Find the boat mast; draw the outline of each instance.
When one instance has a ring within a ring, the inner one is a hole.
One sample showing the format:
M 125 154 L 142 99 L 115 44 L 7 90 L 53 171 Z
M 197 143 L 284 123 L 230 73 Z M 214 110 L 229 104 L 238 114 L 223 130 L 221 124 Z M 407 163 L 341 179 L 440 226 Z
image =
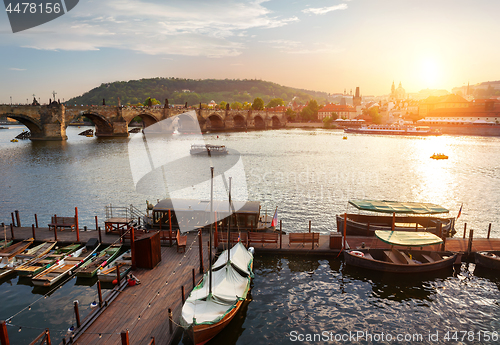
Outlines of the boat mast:
M 209 249 L 209 296 L 213 295 L 212 294 L 212 240 L 213 218 L 213 183 L 214 171 L 214 167 L 211 167 L 211 189 L 210 210 L 210 228 Z M 202 243 L 200 243 L 200 246 L 202 246 Z
M 229 218 L 228 225 L 227 241 L 228 260 L 227 260 L 229 263 L 230 259 L 230 235 L 231 217 L 232 217 L 231 210 L 231 177 L 229 177 Z

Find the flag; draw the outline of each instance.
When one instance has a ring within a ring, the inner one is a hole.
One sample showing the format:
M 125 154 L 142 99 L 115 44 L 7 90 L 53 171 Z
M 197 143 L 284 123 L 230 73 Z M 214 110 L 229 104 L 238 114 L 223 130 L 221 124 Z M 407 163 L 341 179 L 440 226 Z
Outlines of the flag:
M 463 204 L 462 204 L 459 210 L 458 214 L 456 218 L 457 220 L 460 216 L 462 211 L 462 208 Z
M 272 220 L 271 225 L 271 227 L 275 227 L 277 225 L 278 219 L 277 213 L 277 209 L 276 207 L 275 213 Z

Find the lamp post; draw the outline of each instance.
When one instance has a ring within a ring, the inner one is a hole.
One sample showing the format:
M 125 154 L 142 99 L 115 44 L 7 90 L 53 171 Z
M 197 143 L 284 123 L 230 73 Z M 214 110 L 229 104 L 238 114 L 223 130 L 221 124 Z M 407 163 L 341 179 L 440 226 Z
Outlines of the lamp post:
M 10 96 L 10 105 L 12 105 L 12 96 Z

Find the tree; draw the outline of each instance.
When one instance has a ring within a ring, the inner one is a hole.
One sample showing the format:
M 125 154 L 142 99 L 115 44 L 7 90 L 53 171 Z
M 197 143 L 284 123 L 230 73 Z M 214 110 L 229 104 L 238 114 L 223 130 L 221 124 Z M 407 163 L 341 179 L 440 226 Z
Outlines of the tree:
M 372 118 L 372 122 L 375 124 L 380 124 L 381 122 L 382 117 L 381 116 L 378 112 L 378 110 L 376 107 L 372 107 L 364 110 L 363 113 L 370 116 Z
M 235 110 L 239 110 L 242 109 L 243 106 L 242 105 L 240 102 L 234 102 L 230 104 L 230 108 Z
M 285 113 L 286 116 L 288 121 L 294 121 L 296 117 L 296 115 L 297 115 L 295 111 L 294 111 L 290 108 L 288 108 Z
M 227 102 L 223 101 L 222 100 L 219 104 L 219 108 L 222 109 L 226 109 Z
M 160 105 L 161 103 L 157 100 L 154 98 L 149 97 L 144 101 L 143 105 L 146 106 L 150 107 L 151 106 L 156 105 Z
M 311 100 L 305 108 L 304 107 L 301 113 L 301 116 L 304 121 L 312 121 L 317 120 L 318 112 L 320 107 L 319 106 L 316 100 Z
M 330 116 L 332 119 L 332 121 L 336 120 L 340 117 L 339 116 L 336 112 L 332 112 Z
M 255 110 L 260 110 L 264 109 L 264 102 L 261 97 L 256 97 L 258 98 L 255 98 L 252 105 L 252 109 Z
M 282 98 L 272 98 L 268 104 L 267 104 L 266 108 L 273 108 L 277 106 L 281 106 L 284 105 L 284 102 Z
M 248 102 L 244 102 L 242 108 L 246 110 L 247 110 L 251 109 L 252 105 L 252 104 Z
M 332 124 L 334 120 L 332 117 L 327 117 L 323 119 L 324 128 L 331 128 L 333 127 Z

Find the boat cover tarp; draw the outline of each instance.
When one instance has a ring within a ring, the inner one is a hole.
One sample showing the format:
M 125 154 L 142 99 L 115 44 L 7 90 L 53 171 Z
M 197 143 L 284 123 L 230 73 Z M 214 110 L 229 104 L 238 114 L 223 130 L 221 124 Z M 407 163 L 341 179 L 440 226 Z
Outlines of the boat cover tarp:
M 222 252 L 217 262 L 219 270 L 212 270 L 212 295 L 209 294 L 209 272 L 205 273 L 202 282 L 193 289 L 186 301 L 182 309 L 181 324 L 185 329 L 194 324 L 214 324 L 218 322 L 229 312 L 234 308 L 239 300 L 245 299 L 250 287 L 251 271 L 251 266 L 253 257 L 246 249 L 240 241 L 230 250 L 230 262 L 226 261 L 228 256 L 227 251 Z M 241 275 L 240 271 L 249 272 L 250 274 Z
M 385 213 L 393 213 L 416 214 L 429 214 L 448 213 L 449 210 L 439 205 L 430 203 L 404 202 L 381 200 L 357 199 L 355 200 L 349 200 L 349 203 L 358 209 L 362 210 Z
M 376 230 L 375 235 L 384 242 L 392 245 L 396 245 L 414 247 L 421 247 L 430 245 L 439 244 L 443 242 L 441 238 L 432 233 L 428 232 L 421 232 L 399 231 L 392 231 Z

